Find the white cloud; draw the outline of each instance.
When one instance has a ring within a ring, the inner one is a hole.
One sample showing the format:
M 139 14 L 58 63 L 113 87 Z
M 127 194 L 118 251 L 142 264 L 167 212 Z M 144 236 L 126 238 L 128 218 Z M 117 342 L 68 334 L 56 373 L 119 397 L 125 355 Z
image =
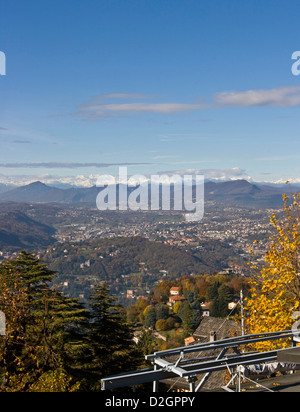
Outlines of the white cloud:
M 300 105 L 300 89 L 299 85 L 294 87 L 281 87 L 273 89 L 267 90 L 250 90 L 242 92 L 227 92 L 219 93 L 214 96 L 214 101 L 220 106 L 236 106 L 247 107 L 262 106 L 285 107 L 294 107 Z
M 48 185 L 70 185 L 80 187 L 90 187 L 95 185 L 98 179 L 102 174 L 77 175 L 69 176 L 63 176 L 47 174 L 41 175 L 0 175 L 0 183 L 20 186 L 29 184 L 38 181 L 40 181 Z M 148 181 L 152 176 L 171 176 L 176 175 L 180 176 L 189 175 L 204 175 L 205 179 L 219 181 L 224 181 L 244 178 L 251 179 L 247 174 L 246 171 L 240 168 L 233 168 L 231 169 L 188 169 L 182 170 L 166 171 L 145 175 L 145 181 Z M 131 174 L 128 172 L 128 178 L 132 178 Z M 115 176 L 117 181 L 119 176 Z
M 151 163 L 96 163 L 90 163 L 68 162 L 46 162 L 36 163 L 30 162 L 32 163 L 0 163 L 0 168 L 15 169 L 20 169 L 18 168 L 25 169 L 37 168 L 52 169 L 68 169 L 89 168 L 105 168 L 115 166 L 137 166 L 146 165 Z M 31 143 L 29 142 L 19 142 L 17 143 Z
M 87 119 L 96 118 L 107 117 L 125 114 L 139 114 L 143 113 L 162 114 L 171 114 L 178 113 L 189 112 L 201 109 L 203 106 L 195 104 L 173 103 L 140 103 L 129 103 L 103 104 L 80 106 L 80 107 L 76 115 Z
M 246 170 L 236 167 L 237 168 L 221 169 L 193 169 L 177 170 L 169 172 L 160 172 L 163 174 L 171 175 L 175 174 L 183 176 L 184 175 L 203 175 L 206 180 L 222 181 L 235 180 L 243 179 L 252 180 L 251 176 L 248 176 Z
M 288 184 L 286 183 L 293 184 L 300 184 L 300 178 L 293 178 L 289 179 L 282 179 L 274 180 L 266 182 L 264 183 L 269 183 L 283 185 Z
M 79 175 L 69 176 L 47 175 L 14 175 L 6 176 L 0 174 L 0 183 L 15 186 L 21 186 L 40 181 L 47 185 L 60 187 L 69 186 L 88 188 L 96 185 L 97 180 L 102 174 Z M 180 176 L 182 179 L 184 175 L 197 175 L 204 176 L 205 179 L 216 182 L 223 182 L 244 179 L 250 182 L 257 182 L 252 177 L 248 175 L 246 170 L 236 167 L 237 168 L 223 169 L 190 169 L 167 171 L 153 173 L 153 176 L 158 176 L 159 182 L 163 182 L 164 177 L 167 184 L 169 182 L 168 177 L 175 176 L 177 175 L 179 178 L 178 182 L 181 183 Z M 260 181 L 260 183 L 271 184 L 284 185 L 288 180 L 290 184 L 300 184 L 300 176 L 299 178 L 273 179 Z M 128 173 L 128 178 L 132 184 L 150 181 L 152 175 L 145 175 L 142 180 L 140 175 L 134 176 Z M 115 177 L 117 183 L 119 180 L 117 174 Z M 155 182 L 155 177 L 153 181 Z
M 227 91 L 215 94 L 213 97 L 213 103 L 205 104 L 202 100 L 192 103 L 168 102 L 145 102 L 139 100 L 150 99 L 154 99 L 154 96 L 142 94 L 118 93 L 114 93 L 99 95 L 90 100 L 88 103 L 78 106 L 78 111 L 72 115 L 88 120 L 94 120 L 100 118 L 106 118 L 132 114 L 143 114 L 147 113 L 154 114 L 174 114 L 197 111 L 205 109 L 218 109 L 224 107 L 256 107 L 260 106 L 273 107 L 295 107 L 300 105 L 300 86 L 293 86 L 291 87 L 280 87 L 268 90 L 264 89 L 258 89 L 243 91 Z M 132 100 L 138 100 L 133 103 Z
M 12 175 L 10 176 L 0 175 L 0 183 L 8 185 L 21 186 L 30 184 L 39 181 L 43 182 L 45 184 L 54 186 L 59 185 L 68 185 L 80 187 L 89 187 L 94 186 L 99 175 L 93 175 L 85 176 L 81 175 L 73 176 L 66 176 L 44 175 Z
M 172 155 L 158 155 L 151 158 L 154 160 L 163 160 L 174 159 L 178 158 L 178 156 Z
M 86 120 L 91 120 L 99 118 L 112 117 L 129 114 L 143 114 L 147 113 L 154 114 L 170 114 L 188 112 L 199 110 L 205 107 L 203 104 L 195 103 L 163 102 L 145 102 L 139 100 L 152 99 L 152 100 L 156 97 L 144 94 L 122 93 L 111 93 L 109 94 L 104 94 L 96 96 L 86 103 L 78 106 L 77 112 L 73 114 Z M 137 100 L 136 102 L 132 102 L 132 100 Z
M 101 101 L 105 99 L 148 99 L 152 97 L 152 96 L 144 94 L 126 93 L 111 93 L 107 94 L 104 94 L 95 96 L 93 99 L 93 101 Z

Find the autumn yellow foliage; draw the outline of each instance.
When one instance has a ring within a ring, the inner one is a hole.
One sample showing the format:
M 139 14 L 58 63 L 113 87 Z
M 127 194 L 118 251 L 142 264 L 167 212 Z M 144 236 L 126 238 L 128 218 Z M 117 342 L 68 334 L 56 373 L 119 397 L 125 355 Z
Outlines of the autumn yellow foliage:
M 294 322 L 292 316 L 295 311 L 299 310 L 300 302 L 300 264 L 299 260 L 300 252 L 300 194 L 294 194 L 290 197 L 283 195 L 284 205 L 283 217 L 279 220 L 273 213 L 270 219 L 276 233 L 272 236 L 269 250 L 265 257 L 266 265 L 261 271 L 259 276 L 253 279 L 250 293 L 250 297 L 247 301 L 247 328 L 249 333 L 259 333 L 280 331 L 291 329 Z M 274 341 L 261 343 L 255 347 L 261 350 L 270 350 L 290 346 L 291 342 Z

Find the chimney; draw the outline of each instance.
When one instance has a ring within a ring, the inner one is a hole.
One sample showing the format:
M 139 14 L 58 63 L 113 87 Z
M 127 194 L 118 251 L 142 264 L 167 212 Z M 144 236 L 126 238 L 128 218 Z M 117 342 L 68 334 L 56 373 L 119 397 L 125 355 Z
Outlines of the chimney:
M 217 336 L 215 331 L 211 332 L 210 333 L 210 342 L 215 342 L 217 340 Z

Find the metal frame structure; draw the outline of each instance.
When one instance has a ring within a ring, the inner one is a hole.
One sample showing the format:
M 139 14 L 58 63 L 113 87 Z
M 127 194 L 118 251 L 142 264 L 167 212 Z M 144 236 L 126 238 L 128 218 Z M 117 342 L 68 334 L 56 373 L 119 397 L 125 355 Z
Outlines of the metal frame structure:
M 239 371 L 239 366 L 244 365 L 253 365 L 259 363 L 273 362 L 277 360 L 279 353 L 286 352 L 293 350 L 299 340 L 300 331 L 290 330 L 285 331 L 248 335 L 225 339 L 217 341 L 162 351 L 146 356 L 146 360 L 152 361 L 153 367 L 146 369 L 114 376 L 102 379 L 102 390 L 110 390 L 125 387 L 133 386 L 134 390 L 137 385 L 153 382 L 153 392 L 157 392 L 158 386 L 158 382 L 172 378 L 178 379 L 183 378 L 189 383 L 190 392 L 196 392 L 200 391 L 206 381 L 213 372 L 227 370 L 231 373 L 232 378 L 230 382 L 237 380 L 237 391 L 241 391 L 241 383 L 242 377 Z M 245 346 L 252 345 L 259 342 L 281 340 L 290 338 L 292 343 L 291 348 L 264 352 L 243 352 Z M 199 357 L 204 351 L 219 351 L 218 356 Z M 200 383 L 196 386 L 198 379 L 197 375 L 204 375 Z M 230 388 L 227 384 L 223 389 Z M 190 359 L 191 354 L 195 355 Z

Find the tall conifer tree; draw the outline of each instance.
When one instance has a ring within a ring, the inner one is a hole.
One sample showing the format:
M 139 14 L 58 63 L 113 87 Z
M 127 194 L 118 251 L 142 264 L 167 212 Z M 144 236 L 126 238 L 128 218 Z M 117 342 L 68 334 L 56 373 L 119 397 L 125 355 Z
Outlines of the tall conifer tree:
M 31 253 L 21 252 L 17 258 L 3 263 L 0 267 L 0 310 L 6 314 L 6 336 L 0 338 L 0 356 L 1 386 L 2 390 L 9 390 L 24 391 L 29 390 L 32 385 L 38 386 L 39 379 L 47 372 L 67 368 L 67 363 L 74 355 L 73 351 L 78 342 L 74 337 L 74 331 L 83 321 L 87 315 L 87 311 L 75 300 L 65 298 L 57 291 L 49 286 L 56 274 Z
M 100 390 L 100 381 L 103 377 L 128 371 L 140 366 L 142 359 L 141 354 L 133 340 L 133 335 L 130 326 L 126 320 L 126 315 L 122 307 L 116 304 L 114 297 L 109 295 L 109 290 L 105 283 L 101 283 L 95 287 L 90 297 L 90 308 L 91 308 L 89 332 L 87 338 L 88 342 L 87 346 L 89 354 L 86 360 L 86 370 L 92 390 Z

